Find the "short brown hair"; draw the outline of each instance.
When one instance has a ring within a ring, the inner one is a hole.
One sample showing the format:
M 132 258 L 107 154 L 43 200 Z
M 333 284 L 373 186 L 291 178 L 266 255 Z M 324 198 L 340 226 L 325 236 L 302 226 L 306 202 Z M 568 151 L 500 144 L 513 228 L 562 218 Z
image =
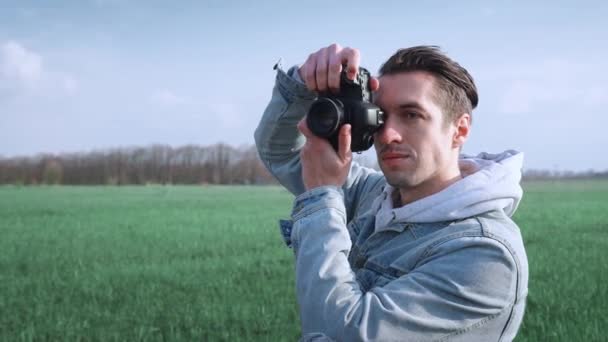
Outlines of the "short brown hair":
M 431 73 L 435 78 L 437 82 L 437 86 L 436 99 L 445 112 L 446 123 L 452 121 L 456 120 L 458 116 L 464 113 L 468 113 L 472 115 L 472 110 L 478 105 L 478 95 L 476 86 L 472 77 L 467 70 L 448 57 L 436 46 L 416 46 L 411 48 L 400 49 L 387 60 L 381 67 L 379 71 L 380 76 L 412 71 L 425 71 Z

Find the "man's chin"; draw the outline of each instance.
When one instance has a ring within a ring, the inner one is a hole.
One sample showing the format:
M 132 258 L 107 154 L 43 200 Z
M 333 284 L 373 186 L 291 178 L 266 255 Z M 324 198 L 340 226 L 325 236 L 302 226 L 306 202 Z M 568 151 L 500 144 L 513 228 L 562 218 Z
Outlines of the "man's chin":
M 411 175 L 407 175 L 402 171 L 398 172 L 388 170 L 386 171 L 381 168 L 388 184 L 395 188 L 408 188 L 416 185 L 415 179 Z

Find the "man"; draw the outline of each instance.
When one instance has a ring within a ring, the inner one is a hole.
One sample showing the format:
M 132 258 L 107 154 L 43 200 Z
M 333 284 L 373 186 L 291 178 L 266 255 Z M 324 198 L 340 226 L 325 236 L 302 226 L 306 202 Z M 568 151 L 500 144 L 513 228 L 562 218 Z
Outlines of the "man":
M 297 296 L 304 339 L 324 338 L 345 341 L 369 340 L 388 341 L 508 341 L 514 338 L 523 318 L 528 280 L 527 260 L 519 229 L 510 218 L 522 197 L 520 183 L 523 155 L 510 150 L 496 155 L 483 153 L 476 157 L 460 156 L 460 152 L 470 133 L 472 113 L 478 102 L 476 86 L 467 71 L 436 48 L 424 46 L 398 50 L 380 69 L 379 78 L 370 80 L 376 103 L 385 113 L 385 123 L 374 136 L 374 145 L 382 173 L 352 163 L 350 124 L 341 127 L 337 152 L 326 140 L 312 135 L 303 118 L 318 92 L 339 90 L 340 72 L 345 65 L 349 79 L 353 79 L 359 66 L 359 51 L 334 44 L 312 54 L 301 67 L 293 67 L 286 73 L 279 68 L 271 100 L 255 133 L 258 150 L 265 165 L 280 182 L 296 196 L 291 221 L 282 221 L 282 233 L 295 252 Z

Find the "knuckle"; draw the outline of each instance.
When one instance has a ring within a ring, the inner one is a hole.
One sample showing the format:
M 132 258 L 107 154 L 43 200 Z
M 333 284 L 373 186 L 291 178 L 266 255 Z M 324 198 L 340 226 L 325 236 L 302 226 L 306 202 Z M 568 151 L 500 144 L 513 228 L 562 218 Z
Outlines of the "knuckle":
M 306 82 L 313 82 L 314 80 L 314 71 L 310 69 L 307 69 L 304 74 L 304 78 Z
M 316 83 L 313 77 L 308 76 L 308 77 L 305 78 L 305 82 L 310 89 L 313 90 L 314 90 Z
M 341 64 L 339 63 L 333 63 L 329 65 L 329 71 L 333 73 L 339 73 L 341 70 Z
M 360 55 L 360 53 L 358 49 L 347 47 L 342 50 L 344 56 L 348 58 L 358 58 Z
M 329 49 L 333 51 L 337 51 L 341 49 L 341 46 L 340 45 L 336 43 L 331 43 L 333 44 L 329 45 Z
M 314 54 L 310 54 L 306 60 L 306 63 L 305 61 L 304 66 L 310 66 L 314 61 Z
M 315 56 L 316 60 L 317 63 L 321 63 L 322 64 L 324 59 L 328 58 L 327 57 L 328 52 L 326 48 L 323 48 L 318 51 Z
M 319 64 L 318 66 L 317 64 L 316 73 L 318 75 L 322 75 L 326 73 L 327 71 L 327 66 L 324 64 Z

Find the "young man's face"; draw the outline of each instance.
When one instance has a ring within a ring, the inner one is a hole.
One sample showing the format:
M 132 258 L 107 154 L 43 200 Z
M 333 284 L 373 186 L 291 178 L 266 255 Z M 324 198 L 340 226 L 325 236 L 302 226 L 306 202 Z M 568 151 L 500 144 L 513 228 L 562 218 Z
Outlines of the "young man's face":
M 426 72 L 416 71 L 380 76 L 380 87 L 376 94 L 375 103 L 382 108 L 386 116 L 383 128 L 375 134 L 375 148 L 377 153 L 379 165 L 385 176 L 388 183 L 397 188 L 405 189 L 415 187 L 425 182 L 431 182 L 435 179 L 439 179 L 457 164 L 458 148 L 454 148 L 453 139 L 456 129 L 454 124 L 444 124 L 444 113 L 435 100 L 435 77 Z

